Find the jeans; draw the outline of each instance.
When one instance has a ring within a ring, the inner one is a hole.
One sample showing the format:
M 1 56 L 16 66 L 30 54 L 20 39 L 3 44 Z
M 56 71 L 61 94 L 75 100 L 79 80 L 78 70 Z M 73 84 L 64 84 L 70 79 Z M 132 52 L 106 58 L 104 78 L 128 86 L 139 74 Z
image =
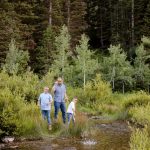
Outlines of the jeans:
M 63 123 L 66 123 L 66 109 L 65 102 L 58 102 L 54 101 L 54 105 L 55 109 L 54 118 L 57 119 L 58 115 L 59 109 L 61 109 L 63 121 Z
M 45 121 L 46 119 L 49 125 L 51 124 L 50 111 L 51 110 L 42 110 L 42 116 Z
M 72 113 L 67 113 L 68 125 L 70 124 L 71 118 L 74 125 L 75 122 L 74 117 Z

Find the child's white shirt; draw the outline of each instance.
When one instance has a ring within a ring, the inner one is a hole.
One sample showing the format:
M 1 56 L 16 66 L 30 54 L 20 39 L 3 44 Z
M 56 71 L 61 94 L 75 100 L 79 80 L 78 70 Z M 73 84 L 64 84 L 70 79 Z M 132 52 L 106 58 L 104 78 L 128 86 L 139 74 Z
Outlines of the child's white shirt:
M 75 110 L 75 103 L 72 101 L 69 105 L 67 111 L 67 113 L 69 113 L 73 114 Z M 73 110 L 74 110 L 74 111 L 73 112 Z

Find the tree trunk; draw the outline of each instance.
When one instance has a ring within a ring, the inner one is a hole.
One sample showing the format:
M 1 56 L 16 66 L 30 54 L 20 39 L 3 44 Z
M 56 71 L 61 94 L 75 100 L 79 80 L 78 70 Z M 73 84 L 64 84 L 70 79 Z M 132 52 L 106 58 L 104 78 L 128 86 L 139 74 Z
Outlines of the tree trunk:
M 70 0 L 67 0 L 67 25 L 69 31 L 70 23 Z
M 52 26 L 52 0 L 49 0 L 49 25 Z
M 84 71 L 84 92 L 85 90 L 85 86 L 86 80 L 85 69 Z
M 122 89 L 123 91 L 123 95 L 125 92 L 125 84 L 123 80 L 123 85 Z
M 100 20 L 101 20 L 100 31 L 102 32 L 100 33 L 100 42 L 101 42 L 101 47 L 103 47 L 104 46 L 104 43 L 103 43 L 103 24 L 102 24 L 103 22 L 102 16 L 103 14 L 102 14 L 102 10 L 101 9 Z M 102 9 L 102 8 L 101 8 Z
M 63 51 L 62 58 L 62 77 L 64 80 L 64 65 L 65 67 L 64 61 L 64 56 L 65 58 L 64 54 L 65 56 L 65 51 Z
M 112 76 L 113 76 L 112 83 L 113 93 L 115 89 L 115 67 L 113 67 L 113 71 Z
M 148 95 L 150 93 L 150 89 L 149 88 L 150 84 L 148 82 Z
M 131 29 L 132 29 L 131 33 L 132 31 L 131 36 L 131 42 L 132 40 L 131 44 L 133 48 L 134 46 L 134 40 L 135 42 L 134 35 L 134 0 L 132 0 L 132 9 L 131 13 L 132 11 L 131 18 Z

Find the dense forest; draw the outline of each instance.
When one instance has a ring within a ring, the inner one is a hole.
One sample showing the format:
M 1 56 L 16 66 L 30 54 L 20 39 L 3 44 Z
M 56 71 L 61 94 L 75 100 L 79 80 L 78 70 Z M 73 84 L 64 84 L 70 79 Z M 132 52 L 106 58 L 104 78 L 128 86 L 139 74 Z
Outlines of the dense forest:
M 73 48 L 80 38 L 81 34 L 85 33 L 89 36 L 90 40 L 90 46 L 99 53 L 108 53 L 107 48 L 112 44 L 121 44 L 121 48 L 122 46 L 128 54 L 129 58 L 134 56 L 134 49 L 136 45 L 140 43 L 141 38 L 143 35 L 150 36 L 150 18 L 149 14 L 150 8 L 150 4 L 149 0 L 137 0 L 136 2 L 133 0 L 92 0 L 87 0 L 23 0 L 0 0 L 0 30 L 1 36 L 0 43 L 0 61 L 1 65 L 4 63 L 8 49 L 11 38 L 15 38 L 21 49 L 29 51 L 30 56 L 30 60 L 29 62 L 32 68 L 36 72 L 40 71 L 38 69 L 37 60 L 41 52 L 39 47 L 43 46 L 42 41 L 46 38 L 45 32 L 50 32 L 50 39 L 49 44 L 53 44 L 53 37 L 58 34 L 60 27 L 65 24 L 68 28 L 69 32 L 71 36 L 71 44 L 70 51 L 73 51 Z M 52 56 L 54 52 L 53 51 L 52 45 L 49 45 L 48 54 Z M 50 31 L 46 31 L 49 26 L 51 29 Z M 52 57 L 49 63 L 52 63 Z M 44 57 L 50 57 L 49 55 Z
M 69 67 L 68 73 L 66 70 L 66 81 L 76 80 L 75 81 L 74 85 L 79 85 L 81 82 L 81 75 L 78 73 L 85 70 L 77 66 L 76 60 L 81 56 L 83 58 L 84 54 L 82 45 L 87 44 L 86 50 L 90 49 L 90 55 L 85 51 L 86 54 L 85 59 L 89 59 L 92 63 L 95 67 L 86 68 L 85 74 L 88 74 L 88 79 L 92 79 L 94 74 L 101 72 L 106 80 L 112 83 L 113 89 L 115 89 L 115 82 L 117 82 L 116 87 L 117 88 L 121 86 L 124 93 L 124 86 L 126 85 L 128 91 L 132 89 L 144 89 L 149 90 L 149 50 L 150 22 L 150 0 L 136 0 L 138 1 L 130 0 L 125 1 L 123 0 L 96 0 L 92 1 L 88 0 L 30 0 L 31 1 L 23 0 L 0 0 L 0 35 L 1 33 L 0 42 L 0 60 L 1 68 L 4 68 L 4 64 L 8 63 L 9 57 L 13 57 L 14 52 L 7 57 L 8 51 L 13 48 L 13 44 L 18 50 L 24 62 L 24 67 L 21 63 L 21 68 L 29 66 L 31 70 L 40 75 L 46 74 L 50 69 L 54 71 L 60 68 L 56 75 L 58 76 L 58 72 L 62 72 L 59 75 L 63 76 L 65 68 Z M 63 67 L 55 61 L 62 60 L 58 55 L 62 56 L 65 51 L 65 61 Z M 84 37 L 81 39 L 83 32 L 89 38 L 84 41 Z M 78 66 L 82 65 L 83 59 L 78 62 Z M 61 39 L 64 44 L 64 39 L 67 43 L 61 46 Z M 98 60 L 94 63 L 90 58 Z M 62 27 L 63 25 L 64 31 L 61 31 Z M 76 48 L 78 44 L 81 48 Z M 113 60 L 113 55 L 117 58 Z M 120 60 L 120 65 L 116 62 Z M 83 79 L 85 83 L 87 79 Z M 117 46 L 115 47 L 109 45 L 111 45 Z M 121 62 L 122 59 L 125 62 Z

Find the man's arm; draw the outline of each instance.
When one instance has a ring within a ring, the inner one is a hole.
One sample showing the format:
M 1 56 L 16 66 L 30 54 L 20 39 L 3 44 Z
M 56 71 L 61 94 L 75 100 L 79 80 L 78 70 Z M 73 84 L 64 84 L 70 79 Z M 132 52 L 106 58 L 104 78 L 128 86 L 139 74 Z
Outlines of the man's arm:
M 54 85 L 52 88 L 52 94 L 54 94 L 56 89 L 55 84 Z
M 68 101 L 68 97 L 65 91 L 65 100 Z
M 65 100 L 68 101 L 68 97 L 66 91 L 66 85 L 65 88 L 65 93 L 64 97 L 65 95 Z

